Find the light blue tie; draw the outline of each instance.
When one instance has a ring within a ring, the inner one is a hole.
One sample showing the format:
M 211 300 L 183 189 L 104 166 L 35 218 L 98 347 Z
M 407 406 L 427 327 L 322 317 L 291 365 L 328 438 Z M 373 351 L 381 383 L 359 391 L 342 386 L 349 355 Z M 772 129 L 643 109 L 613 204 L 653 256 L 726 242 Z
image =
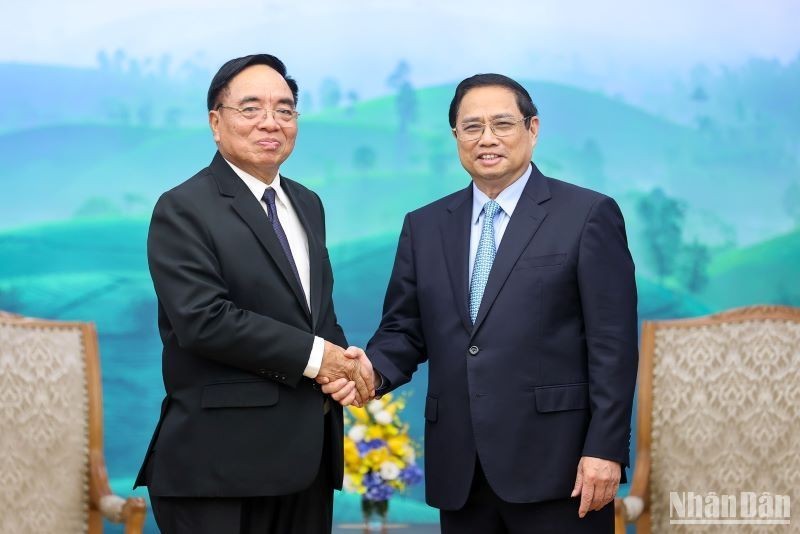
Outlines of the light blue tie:
M 496 253 L 494 222 L 494 217 L 501 209 L 498 203 L 490 199 L 483 207 L 484 219 L 470 282 L 470 315 L 472 323 L 475 323 L 482 298 Z

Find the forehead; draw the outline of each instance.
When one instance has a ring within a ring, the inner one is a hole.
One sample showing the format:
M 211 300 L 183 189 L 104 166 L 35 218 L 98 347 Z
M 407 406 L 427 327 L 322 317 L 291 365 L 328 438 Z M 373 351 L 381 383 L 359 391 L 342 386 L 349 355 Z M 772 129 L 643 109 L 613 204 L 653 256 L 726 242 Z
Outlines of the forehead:
M 292 99 L 292 92 L 285 80 L 277 71 L 265 65 L 253 65 L 245 69 L 235 76 L 228 84 L 228 90 L 233 97 L 240 97 L 251 96 L 262 97 L 270 95 L 275 98 L 288 98 Z
M 521 112 L 519 109 L 514 92 L 507 88 L 502 86 L 485 86 L 471 89 L 465 93 L 460 104 L 458 114 L 458 118 L 493 116 L 499 114 L 508 114 L 517 115 Z

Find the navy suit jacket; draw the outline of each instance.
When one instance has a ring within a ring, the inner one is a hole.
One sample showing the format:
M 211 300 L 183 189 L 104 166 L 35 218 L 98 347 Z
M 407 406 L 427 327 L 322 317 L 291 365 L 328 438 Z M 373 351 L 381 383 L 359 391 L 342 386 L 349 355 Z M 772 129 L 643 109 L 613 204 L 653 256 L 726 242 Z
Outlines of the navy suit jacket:
M 535 166 L 505 231 L 496 255 L 474 327 L 469 318 L 468 262 L 472 200 L 472 185 L 405 216 L 379 329 L 367 345 L 367 353 L 392 390 L 408 381 L 420 362 L 429 361 L 429 380 L 425 410 L 425 449 L 426 501 L 433 506 L 451 511 L 465 504 L 473 476 L 476 453 L 493 489 L 504 501 L 522 503 L 569 497 L 573 487 L 580 456 L 593 456 L 628 464 L 631 413 L 637 366 L 637 297 L 632 259 L 628 249 L 623 218 L 613 198 L 547 177 Z
M 323 207 L 316 193 L 283 176 L 280 181 L 306 231 L 309 249 L 311 310 L 261 204 L 218 152 L 209 167 L 160 197 L 153 214 L 148 237 L 148 262 L 158 300 L 158 323 L 163 345 L 163 376 L 166 393 L 160 418 L 135 484 L 148 486 L 151 495 L 189 497 L 247 497 L 291 494 L 310 486 L 317 473 L 324 448 L 323 396 L 316 384 L 303 376 L 315 335 L 347 347 L 346 339 L 336 319 L 332 301 L 333 278 L 326 245 Z M 333 484 L 340 488 L 343 470 L 342 409 L 337 403 L 329 413 Z

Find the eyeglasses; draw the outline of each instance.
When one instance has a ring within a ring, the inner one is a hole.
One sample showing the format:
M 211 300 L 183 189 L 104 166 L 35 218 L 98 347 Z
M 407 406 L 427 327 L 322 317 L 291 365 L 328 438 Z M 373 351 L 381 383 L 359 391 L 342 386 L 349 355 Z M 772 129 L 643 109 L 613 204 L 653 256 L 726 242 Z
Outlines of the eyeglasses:
M 224 108 L 236 111 L 240 114 L 242 118 L 249 121 L 262 120 L 266 118 L 271 113 L 276 122 L 288 125 L 294 123 L 301 113 L 289 108 L 269 109 L 255 106 L 251 106 L 240 108 L 222 105 L 218 105 L 217 109 Z
M 477 121 L 463 123 L 452 129 L 460 141 L 473 141 L 479 139 L 484 133 L 487 123 Z M 493 120 L 488 123 L 491 131 L 496 137 L 503 137 L 511 135 L 514 133 L 518 124 L 531 118 L 533 116 L 526 116 L 519 119 L 503 118 Z

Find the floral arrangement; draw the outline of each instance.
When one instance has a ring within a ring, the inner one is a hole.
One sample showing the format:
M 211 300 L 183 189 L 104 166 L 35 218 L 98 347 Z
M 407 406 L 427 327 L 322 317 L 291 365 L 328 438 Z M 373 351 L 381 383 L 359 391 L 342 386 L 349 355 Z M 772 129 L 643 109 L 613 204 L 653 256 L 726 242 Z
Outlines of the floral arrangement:
M 397 491 L 403 491 L 406 487 L 422 481 L 422 472 L 416 463 L 416 451 L 418 446 L 408 435 L 408 425 L 401 422 L 399 415 L 405 406 L 404 398 L 399 396 L 395 398 L 389 393 L 380 398 L 368 402 L 365 409 L 349 407 L 345 414 L 349 429 L 344 439 L 344 453 L 345 465 L 344 490 L 361 494 L 366 501 L 385 502 Z

